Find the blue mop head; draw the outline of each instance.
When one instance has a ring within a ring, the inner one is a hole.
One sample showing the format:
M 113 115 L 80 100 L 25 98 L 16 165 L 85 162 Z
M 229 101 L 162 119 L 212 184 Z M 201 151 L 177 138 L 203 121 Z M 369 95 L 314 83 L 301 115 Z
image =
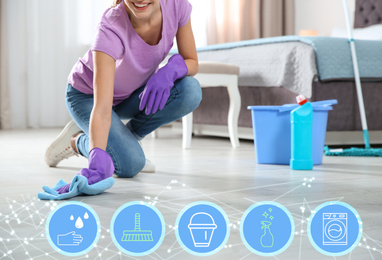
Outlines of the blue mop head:
M 331 149 L 330 150 L 328 146 L 325 146 L 324 151 L 325 149 L 325 155 L 328 156 L 357 156 L 376 157 L 382 157 L 382 148 L 371 148 L 367 149 L 363 148 L 354 148 L 354 147 L 347 149 Z

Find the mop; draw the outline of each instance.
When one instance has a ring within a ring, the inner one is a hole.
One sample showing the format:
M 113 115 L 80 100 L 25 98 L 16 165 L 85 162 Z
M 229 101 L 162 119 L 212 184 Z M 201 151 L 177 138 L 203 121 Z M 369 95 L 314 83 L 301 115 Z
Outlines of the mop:
M 377 157 L 382 156 L 382 149 L 378 149 L 372 148 L 370 146 L 369 136 L 366 118 L 364 103 L 363 98 L 360 78 L 358 65 L 352 29 L 350 22 L 349 10 L 348 7 L 347 0 L 343 0 L 343 5 L 345 10 L 345 14 L 347 26 L 348 36 L 350 45 L 353 67 L 355 79 L 357 95 L 359 106 L 360 113 L 363 132 L 363 136 L 365 148 L 361 148 L 339 149 L 329 149 L 326 145 L 325 150 L 325 155 L 334 156 L 362 156 Z
M 135 215 L 135 225 L 134 230 L 125 230 L 123 233 L 123 235 L 121 241 L 136 241 L 134 242 L 141 241 L 153 241 L 152 231 L 150 230 L 141 230 L 140 227 L 140 215 L 141 214 L 137 213 Z

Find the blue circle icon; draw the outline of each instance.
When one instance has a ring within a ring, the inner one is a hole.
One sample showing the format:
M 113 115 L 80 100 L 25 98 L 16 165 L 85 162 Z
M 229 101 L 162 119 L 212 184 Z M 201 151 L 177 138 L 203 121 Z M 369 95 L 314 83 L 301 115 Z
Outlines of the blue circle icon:
M 190 204 L 184 208 L 178 216 L 176 222 L 176 236 L 181 247 L 191 254 L 199 256 L 204 256 L 213 255 L 223 248 L 229 237 L 229 221 L 224 211 L 217 205 L 209 202 L 201 201 Z
M 251 206 L 243 215 L 241 222 L 240 230 L 242 240 L 248 249 L 254 253 L 263 256 L 273 256 L 279 254 L 288 248 L 292 241 L 293 240 L 295 227 L 293 218 L 289 211 L 285 207 L 278 203 L 272 202 L 261 202 Z
M 53 210 L 48 217 L 46 225 L 46 235 L 50 244 L 55 250 L 64 255 L 71 256 L 78 256 L 86 253 L 90 251 L 98 241 L 100 233 L 100 222 L 97 215 L 93 209 L 84 203 L 78 202 L 69 202 L 65 203 L 62 203 Z
M 333 201 L 319 205 L 312 213 L 308 222 L 308 236 L 313 246 L 320 252 L 329 256 L 339 256 L 344 255 L 352 251 L 358 244 L 362 235 L 362 222 L 360 216 L 354 208 L 344 202 Z
M 114 244 L 123 252 L 128 255 L 135 256 L 142 256 L 147 255 L 155 251 L 163 241 L 165 233 L 165 223 L 162 215 L 157 208 L 152 205 L 142 202 L 136 201 L 125 204 L 118 209 L 113 216 L 111 223 L 111 233 Z

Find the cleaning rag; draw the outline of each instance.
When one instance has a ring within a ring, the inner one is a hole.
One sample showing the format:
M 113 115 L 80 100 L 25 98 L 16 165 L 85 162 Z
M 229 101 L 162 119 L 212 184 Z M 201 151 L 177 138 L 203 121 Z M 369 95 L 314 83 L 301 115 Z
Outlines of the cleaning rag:
M 112 175 L 115 169 L 112 159 L 107 152 L 99 148 L 93 148 L 89 154 L 89 167 L 83 169 L 73 178 L 72 182 L 68 184 L 61 179 L 54 187 L 43 186 L 44 192 L 38 193 L 38 198 L 46 200 L 59 200 L 71 198 L 82 194 L 91 195 L 99 194 L 113 186 L 114 182 Z

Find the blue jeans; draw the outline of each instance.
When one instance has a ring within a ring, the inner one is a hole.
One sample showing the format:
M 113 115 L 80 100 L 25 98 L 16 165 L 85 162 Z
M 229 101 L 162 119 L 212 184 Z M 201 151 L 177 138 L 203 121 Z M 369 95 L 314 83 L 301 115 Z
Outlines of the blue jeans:
M 140 99 L 139 94 L 143 91 L 145 86 L 140 87 L 128 98 L 112 108 L 112 120 L 106 150 L 113 160 L 115 168 L 115 174 L 120 177 L 132 177 L 139 173 L 144 167 L 146 159 L 143 151 L 138 141 L 159 127 L 179 119 L 191 112 L 198 107 L 202 97 L 201 87 L 198 81 L 192 77 L 186 77 L 175 81 L 174 86 L 171 90 L 170 96 L 164 108 L 160 111 L 154 114 L 146 115 L 144 111 L 139 110 Z M 68 84 L 66 92 L 66 105 L 72 118 L 85 134 L 80 137 L 77 143 L 78 151 L 84 156 L 88 158 L 89 152 L 89 129 L 90 115 L 93 108 L 93 95 L 85 94 L 77 90 L 72 85 Z M 129 120 L 126 126 L 121 120 Z

